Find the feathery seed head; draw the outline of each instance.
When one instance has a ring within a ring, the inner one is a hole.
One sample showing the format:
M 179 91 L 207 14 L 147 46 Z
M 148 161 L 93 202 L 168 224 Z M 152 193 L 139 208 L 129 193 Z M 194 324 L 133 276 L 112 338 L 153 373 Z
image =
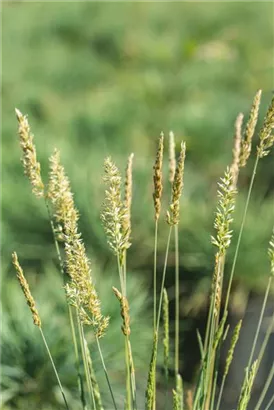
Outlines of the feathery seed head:
M 41 320 L 35 305 L 35 302 L 31 294 L 28 283 L 25 277 L 22 269 L 19 263 L 18 258 L 16 252 L 12 252 L 12 261 L 14 266 L 17 273 L 17 277 L 19 281 L 21 287 L 26 299 L 28 305 L 31 311 L 33 319 L 33 321 L 36 326 L 41 327 Z
M 33 136 L 31 133 L 29 123 L 27 117 L 22 114 L 18 109 L 15 109 L 17 119 L 19 124 L 18 129 L 20 144 L 23 153 L 22 160 L 25 175 L 28 177 L 32 186 L 32 192 L 39 198 L 44 196 L 44 185 L 42 181 L 40 169 L 40 164 L 37 160 L 36 152 L 36 148 L 33 142 Z
M 237 117 L 235 123 L 234 145 L 233 150 L 233 160 L 232 164 L 230 168 L 232 176 L 234 189 L 235 187 L 236 189 L 239 172 L 239 167 L 241 150 L 242 132 L 243 115 L 241 112 Z
M 126 217 L 124 221 L 123 231 L 128 233 L 128 235 L 130 235 L 131 227 L 131 214 L 132 194 L 132 170 L 133 160 L 134 154 L 133 153 L 129 156 L 126 169 L 125 185 L 124 206 L 127 211 Z
M 181 401 L 180 397 L 178 393 L 175 389 L 172 389 L 173 401 L 173 405 L 172 409 L 175 410 L 181 410 Z
M 225 376 L 227 375 L 232 361 L 233 359 L 234 352 L 237 342 L 238 341 L 242 323 L 242 320 L 240 320 L 236 326 L 233 333 L 231 341 L 231 344 L 228 352 L 225 366 L 224 375 Z
M 127 298 L 121 294 L 117 288 L 113 287 L 112 288 L 114 293 L 118 300 L 119 300 L 121 309 L 121 316 L 123 320 L 123 324 L 121 328 L 123 333 L 125 336 L 129 336 L 130 334 L 130 323 L 129 306 Z
M 163 157 L 164 141 L 164 135 L 162 132 L 159 139 L 158 147 L 154 167 L 154 173 L 153 177 L 154 185 L 154 191 L 153 195 L 155 212 L 155 218 L 156 222 L 159 218 L 161 209 L 161 200 L 163 188 L 163 184 L 162 179 L 163 179 L 162 172 Z
M 125 226 L 125 221 L 128 221 L 128 209 L 126 209 L 121 199 L 121 177 L 117 167 L 108 156 L 105 161 L 105 174 L 103 179 L 107 186 L 105 193 L 105 200 L 102 207 L 101 218 L 108 240 L 108 244 L 115 254 L 118 255 L 121 263 L 123 260 L 124 251 L 130 247 L 129 236 L 129 228 L 123 229 Z
M 259 144 L 257 148 L 257 154 L 259 158 L 261 158 L 268 155 L 272 146 L 273 146 L 274 142 L 274 135 L 272 134 L 271 134 L 274 127 L 274 97 L 273 97 L 270 105 L 266 114 L 263 125 L 259 133 Z
M 233 220 L 232 216 L 234 212 L 236 195 L 237 192 L 233 185 L 233 179 L 231 170 L 228 168 L 225 173 L 224 178 L 221 178 L 221 182 L 218 183 L 219 189 L 217 194 L 219 199 L 214 223 L 214 227 L 217 231 L 216 238 L 212 236 L 211 238 L 212 244 L 219 248 L 220 255 L 224 254 L 225 250 L 229 247 L 231 240 L 232 234 L 232 230 L 230 230 L 230 225 Z
M 258 90 L 254 98 L 249 117 L 245 130 L 244 137 L 241 142 L 240 166 L 243 167 L 245 166 L 250 155 L 252 146 L 252 140 L 256 126 L 257 122 L 262 90 Z
M 274 276 L 274 226 L 273 228 L 272 235 L 269 243 L 268 254 L 270 259 L 271 269 L 271 275 Z
M 174 179 L 172 186 L 172 191 L 171 202 L 169 207 L 169 211 L 167 211 L 167 221 L 169 225 L 177 225 L 179 222 L 180 200 L 183 188 L 184 169 L 186 150 L 186 145 L 183 141 L 181 144 L 181 149 L 177 165 L 175 172 Z
M 169 134 L 169 180 L 172 184 L 173 183 L 175 174 L 176 166 L 175 147 L 174 134 L 175 133 L 171 132 Z

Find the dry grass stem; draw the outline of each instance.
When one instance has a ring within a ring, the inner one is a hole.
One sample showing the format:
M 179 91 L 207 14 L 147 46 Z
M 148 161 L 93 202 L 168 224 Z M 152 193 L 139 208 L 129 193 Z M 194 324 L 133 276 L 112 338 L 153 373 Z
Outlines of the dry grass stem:
M 16 114 L 19 125 L 18 130 L 19 138 L 21 147 L 23 152 L 22 161 L 25 175 L 28 177 L 32 186 L 32 192 L 39 198 L 44 197 L 44 185 L 42 181 L 40 170 L 40 164 L 37 160 L 36 152 L 36 148 L 33 142 L 33 136 L 31 132 L 27 116 L 25 116 L 17 109 L 15 109 Z
M 174 180 L 174 179 L 176 167 L 175 145 L 174 134 L 175 133 L 171 132 L 169 134 L 169 180 L 171 183 L 172 184 Z
M 12 252 L 12 261 L 15 269 L 17 273 L 17 277 L 19 281 L 22 290 L 25 296 L 28 305 L 31 311 L 33 319 L 34 324 L 40 328 L 41 328 L 41 320 L 35 305 L 35 302 L 31 294 L 27 280 L 26 280 L 22 269 L 19 263 L 18 258 L 16 252 Z
M 164 136 L 162 132 L 161 135 L 159 139 L 158 147 L 154 168 L 154 173 L 153 177 L 154 183 L 154 191 L 153 195 L 155 212 L 155 220 L 158 220 L 160 215 L 161 207 L 161 200 L 163 188 L 163 184 L 162 179 L 163 179 L 162 172 L 163 156 L 164 140 Z
M 245 166 L 250 155 L 252 147 L 252 140 L 255 130 L 257 122 L 262 90 L 258 90 L 254 98 L 249 117 L 245 130 L 244 137 L 241 142 L 241 147 L 240 166 L 243 167 Z
M 181 149 L 177 165 L 175 172 L 174 179 L 172 186 L 172 191 L 171 202 L 169 207 L 169 211 L 167 211 L 167 221 L 169 225 L 177 225 L 179 222 L 180 200 L 183 188 L 184 167 L 185 161 L 186 150 L 186 146 L 183 141 L 181 144 Z
M 121 309 L 121 316 L 123 320 L 123 324 L 121 328 L 123 333 L 125 336 L 129 336 L 130 334 L 130 323 L 129 306 L 127 298 L 121 294 L 117 288 L 113 287 L 112 288 L 114 293 L 118 300 L 119 300 Z

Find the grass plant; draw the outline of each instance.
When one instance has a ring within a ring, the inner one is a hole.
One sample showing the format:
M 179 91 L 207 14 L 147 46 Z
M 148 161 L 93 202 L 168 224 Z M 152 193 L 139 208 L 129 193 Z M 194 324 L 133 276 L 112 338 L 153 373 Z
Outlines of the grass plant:
M 125 374 L 125 409 L 130 410 L 143 410 L 143 404 L 147 410 L 157 410 L 157 368 L 159 341 L 163 340 L 165 384 L 165 393 L 171 397 L 173 410 L 220 410 L 225 384 L 240 334 L 242 319 L 237 324 L 232 335 L 229 349 L 226 353 L 225 371 L 220 370 L 220 355 L 224 350 L 223 344 L 228 332 L 228 312 L 231 289 L 256 173 L 261 160 L 269 154 L 274 142 L 272 131 L 274 126 L 274 98 L 270 105 L 259 133 L 254 165 L 243 214 L 231 271 L 228 280 L 228 286 L 225 293 L 226 278 L 225 274 L 226 256 L 231 243 L 234 239 L 232 227 L 237 199 L 237 183 L 240 176 L 240 169 L 246 165 L 252 153 L 252 143 L 257 121 L 261 95 L 260 89 L 255 95 L 244 133 L 242 133 L 243 115 L 239 114 L 236 120 L 232 164 L 228 166 L 218 184 L 217 205 L 214 222 L 215 235 L 210 238 L 216 251 L 213 271 L 206 330 L 204 339 L 197 330 L 201 359 L 197 380 L 193 388 L 185 391 L 180 371 L 179 349 L 180 345 L 179 234 L 179 222 L 181 218 L 180 202 L 183 191 L 186 154 L 186 144 L 182 141 L 177 161 L 175 157 L 175 145 L 173 132 L 169 136 L 169 180 L 171 184 L 171 194 L 165 220 L 169 226 L 163 267 L 158 266 L 158 224 L 161 218 L 161 209 L 164 205 L 164 134 L 159 139 L 154 168 L 154 210 L 155 228 L 153 278 L 153 323 L 151 334 L 152 351 L 148 371 L 147 384 L 144 402 L 137 396 L 135 369 L 130 336 L 131 332 L 130 302 L 127 293 L 127 265 L 131 262 L 127 254 L 131 244 L 131 219 L 133 154 L 129 155 L 124 182 L 118 168 L 110 157 L 105 158 L 103 180 L 106 186 L 101 218 L 109 246 L 116 260 L 120 289 L 111 287 L 119 303 L 122 322 L 121 330 L 124 338 Z M 92 264 L 88 257 L 78 224 L 80 216 L 75 204 L 70 182 L 60 159 L 60 154 L 56 149 L 50 159 L 49 183 L 44 183 L 27 117 L 16 110 L 24 171 L 31 184 L 34 195 L 45 200 L 48 212 L 65 292 L 71 329 L 71 341 L 74 347 L 79 388 L 79 403 L 87 410 L 104 410 L 104 401 L 93 365 L 93 352 L 88 335 L 92 335 L 103 368 L 114 410 L 118 409 L 112 378 L 108 372 L 106 359 L 100 342 L 112 324 L 110 318 L 102 313 L 104 305 L 97 292 L 92 273 Z M 237 410 L 247 410 L 254 384 L 274 324 L 274 312 L 258 355 L 255 354 L 260 330 L 273 279 L 274 269 L 274 240 L 273 233 L 269 243 L 270 274 L 239 397 L 235 405 Z M 173 233 L 175 249 L 175 321 L 175 355 L 174 366 L 170 364 L 169 317 L 169 304 L 166 288 L 166 275 Z M 39 328 L 58 382 L 66 410 L 70 408 L 41 326 L 42 322 L 16 254 L 12 253 L 13 263 L 22 289 L 32 314 L 34 323 Z M 255 410 L 260 408 L 273 378 L 274 371 L 272 366 Z M 157 273 L 161 267 L 162 272 L 158 299 L 157 294 Z M 170 401 L 166 399 L 163 409 L 170 410 Z M 273 401 L 272 397 L 266 407 L 270 408 Z M 163 313 L 163 330 L 160 324 Z M 222 381 L 218 387 L 218 377 Z

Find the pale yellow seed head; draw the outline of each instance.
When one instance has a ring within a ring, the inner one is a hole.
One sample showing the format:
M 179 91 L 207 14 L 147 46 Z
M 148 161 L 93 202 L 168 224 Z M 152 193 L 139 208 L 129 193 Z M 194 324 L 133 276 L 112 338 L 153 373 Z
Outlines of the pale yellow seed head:
M 128 236 L 130 235 L 131 227 L 131 214 L 132 194 L 132 172 L 133 160 L 134 154 L 133 153 L 129 156 L 126 169 L 125 184 L 124 206 L 127 211 L 124 220 L 123 229 L 125 233 L 126 231 Z
M 262 91 L 260 90 L 259 89 L 254 98 L 249 117 L 245 130 L 244 137 L 241 142 L 241 146 L 240 165 L 243 168 L 246 164 L 250 155 L 252 147 L 252 141 L 256 126 L 258 118 L 259 108 L 261 99 L 261 95 Z
M 127 298 L 121 294 L 117 288 L 113 287 L 112 288 L 114 293 L 118 300 L 119 300 L 121 309 L 121 316 L 123 320 L 123 324 L 121 328 L 123 333 L 125 336 L 129 336 L 131 331 L 130 330 L 130 323 L 129 306 Z
M 172 184 L 173 183 L 175 174 L 176 166 L 175 146 L 174 134 L 172 131 L 169 134 L 169 180 Z
M 264 122 L 259 134 L 259 144 L 257 148 L 257 154 L 259 158 L 261 158 L 268 155 L 274 143 L 274 136 L 272 133 L 272 131 L 274 127 L 274 98 L 273 96 L 272 100 L 265 117 Z
M 39 198 L 44 196 L 44 185 L 42 181 L 40 169 L 40 164 L 37 160 L 36 152 L 36 148 L 33 142 L 33 136 L 30 131 L 30 127 L 28 121 L 27 116 L 25 116 L 17 109 L 15 109 L 16 116 L 18 121 L 18 131 L 20 144 L 23 153 L 22 160 L 25 175 L 28 177 L 32 186 L 32 192 Z
M 230 168 L 232 176 L 232 183 L 234 188 L 236 189 L 238 179 L 239 171 L 240 157 L 241 151 L 242 131 L 243 115 L 241 112 L 237 117 L 235 123 L 234 145 L 233 150 L 233 159 L 232 164 Z
M 34 324 L 39 327 L 41 327 L 41 320 L 35 305 L 35 302 L 31 294 L 28 283 L 25 277 L 22 269 L 19 263 L 18 258 L 16 252 L 12 252 L 12 261 L 15 269 L 17 273 L 17 277 L 19 281 L 22 290 L 25 296 L 28 305 L 31 311 L 33 319 Z

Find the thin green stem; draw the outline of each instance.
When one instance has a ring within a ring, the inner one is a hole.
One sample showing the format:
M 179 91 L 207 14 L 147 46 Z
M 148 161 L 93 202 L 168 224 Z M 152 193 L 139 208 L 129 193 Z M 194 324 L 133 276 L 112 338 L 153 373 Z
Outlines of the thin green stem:
M 262 344 L 258 357 L 257 372 L 258 370 L 262 359 L 268 342 L 271 334 L 273 330 L 274 322 L 274 312 L 272 315 L 271 321 L 267 329 L 267 331 Z
M 115 410 L 118 410 L 117 407 L 114 397 L 114 396 L 110 382 L 107 370 L 105 364 L 102 352 L 100 345 L 100 343 L 98 338 L 96 335 L 96 340 L 100 357 L 103 368 L 107 382 L 112 399 L 112 400 L 114 407 Z
M 264 298 L 261 310 L 260 316 L 257 327 L 255 336 L 253 341 L 252 348 L 247 367 L 250 368 L 254 354 L 257 342 L 258 337 L 262 322 L 264 314 L 267 301 L 270 289 L 273 276 L 270 276 L 268 282 L 267 288 L 266 289 Z
M 273 394 L 270 400 L 264 410 L 268 410 L 272 408 L 271 407 L 274 402 L 274 394 Z
M 158 232 L 158 219 L 156 219 L 155 222 L 155 227 L 154 246 L 154 263 L 153 282 L 153 313 L 154 311 L 153 320 L 153 333 L 154 333 L 156 329 L 156 325 L 157 299 L 157 252 Z
M 69 410 L 69 407 L 65 396 L 61 382 L 55 365 L 51 354 L 46 340 L 43 332 L 41 327 L 39 327 L 40 332 L 45 346 L 49 357 L 55 374 L 56 378 L 58 382 L 59 386 L 63 399 L 65 403 L 66 409 Z
M 218 399 L 217 403 L 216 408 L 215 410 L 219 410 L 222 396 L 225 382 L 226 378 L 226 375 L 223 375 L 221 384 L 219 392 Z
M 96 409 L 95 400 L 90 374 L 89 370 L 87 357 L 85 344 L 84 342 L 84 338 L 83 329 L 79 316 L 78 312 L 77 315 L 77 320 L 79 336 L 81 349 L 85 373 L 87 384 L 90 402 L 90 405 L 93 404 L 93 408 Z
M 172 230 L 172 225 L 169 230 L 169 232 L 167 242 L 165 257 L 163 272 L 162 277 L 161 287 L 159 300 L 158 311 L 156 326 L 156 331 L 158 334 L 159 330 L 160 318 L 161 314 L 162 304 L 163 295 L 165 280 L 167 265 L 168 256 L 170 243 L 171 234 Z
M 237 241 L 236 248 L 233 261 L 232 268 L 230 274 L 228 288 L 226 298 L 224 311 L 226 311 L 228 307 L 228 305 L 231 289 L 233 279 L 237 260 L 238 258 L 239 250 L 245 223 L 251 195 L 253 187 L 257 169 L 259 160 L 259 156 L 257 154 L 256 158 L 250 183 L 246 201 L 242 219 L 240 230 Z
M 176 376 L 179 372 L 179 244 L 178 229 L 178 225 L 175 225 L 174 234 L 175 232 L 175 374 Z
M 266 381 L 264 385 L 264 387 L 262 391 L 257 404 L 254 410 L 259 410 L 260 407 L 264 399 L 268 389 L 270 385 L 273 380 L 274 372 L 274 363 L 273 363 Z

